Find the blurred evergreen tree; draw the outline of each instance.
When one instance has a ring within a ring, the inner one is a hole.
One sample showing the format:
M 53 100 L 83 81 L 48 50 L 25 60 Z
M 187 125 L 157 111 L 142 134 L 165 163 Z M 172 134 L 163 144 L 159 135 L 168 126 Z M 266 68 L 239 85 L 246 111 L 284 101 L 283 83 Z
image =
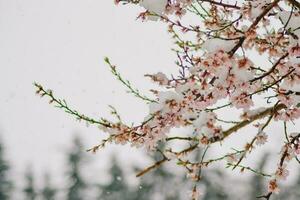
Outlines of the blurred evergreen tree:
M 205 186 L 206 187 L 204 197 L 203 195 L 203 200 L 224 200 L 231 199 L 227 193 L 224 191 L 226 191 L 223 187 L 223 185 L 230 184 L 228 180 L 223 173 L 219 170 L 216 169 L 212 171 L 207 171 L 204 173 L 203 174 L 201 181 Z
M 255 199 L 257 199 L 257 197 L 263 195 L 267 192 L 266 189 L 267 185 L 266 184 L 265 177 L 264 177 L 260 175 L 254 174 L 250 179 L 250 183 L 249 185 L 251 186 L 249 190 L 250 190 L 249 192 L 250 200 Z M 270 154 L 266 153 L 262 156 L 262 158 L 257 167 L 258 171 L 264 171 L 265 165 L 267 164 L 269 155 Z
M 83 164 L 85 160 L 84 154 L 85 152 L 83 148 L 83 145 L 79 137 L 75 137 L 73 140 L 72 148 L 70 150 L 67 155 L 67 162 L 68 166 L 67 175 L 69 179 L 69 182 L 67 190 L 67 200 L 82 200 L 86 199 L 85 196 L 85 191 L 87 188 L 87 184 L 84 179 L 82 174 L 82 170 Z
M 148 200 L 180 200 L 180 185 L 178 185 L 183 183 L 183 178 L 176 175 L 170 172 L 170 169 L 166 169 L 164 165 L 162 165 L 154 170 L 147 173 L 141 177 L 140 178 L 140 184 L 139 186 L 134 193 L 133 197 L 132 195 L 132 200 L 141 200 L 139 199 Z M 150 157 L 154 160 L 160 160 L 162 155 L 158 153 Z
M 25 173 L 25 178 L 26 184 L 24 189 L 23 190 L 23 191 L 25 195 L 25 200 L 35 200 L 37 196 L 36 188 L 35 187 L 33 171 L 32 171 L 31 167 L 28 167 L 27 171 Z
M 161 167 L 152 172 L 147 173 L 147 174 L 140 178 L 140 183 L 138 187 L 131 187 L 126 183 L 124 174 L 121 167 L 114 156 L 111 161 L 111 166 L 109 172 L 111 176 L 111 180 L 107 184 L 98 186 L 100 193 L 97 199 L 100 200 L 120 200 L 118 199 L 127 200 L 179 200 L 179 194 L 180 188 L 176 186 L 175 179 L 175 175 L 168 172 L 165 168 Z
M 12 188 L 12 183 L 9 177 L 9 171 L 10 167 L 7 161 L 5 160 L 4 155 L 4 149 L 3 145 L 0 140 L 0 200 L 5 200 L 9 199 L 11 190 Z
M 141 177 L 141 180 L 140 185 L 136 192 L 137 196 L 133 199 L 136 200 L 142 199 L 149 200 L 180 200 L 180 191 L 181 191 L 179 183 L 180 183 L 181 185 L 184 180 L 180 177 L 178 177 L 174 174 L 170 173 L 164 166 L 161 166 L 153 171 L 148 173 Z
M 136 188 L 135 192 L 132 193 L 132 200 L 140 200 L 138 199 L 150 200 L 151 195 L 154 188 L 154 184 L 152 180 L 151 182 L 148 177 L 150 176 L 146 175 L 143 175 L 145 176 L 140 177 L 140 183 L 138 187 Z M 149 178 L 152 179 L 152 177 Z
M 51 179 L 49 174 L 47 172 L 44 176 L 44 186 L 41 192 L 41 199 L 44 200 L 55 200 L 56 191 L 55 187 L 54 189 L 51 183 Z
M 100 194 L 99 195 L 97 199 L 100 200 L 115 200 L 119 199 L 126 200 L 133 200 L 130 193 L 130 189 L 125 180 L 124 174 L 115 157 L 113 156 L 111 160 L 111 166 L 109 170 L 109 175 L 110 173 L 111 178 L 110 182 L 104 185 L 99 185 Z

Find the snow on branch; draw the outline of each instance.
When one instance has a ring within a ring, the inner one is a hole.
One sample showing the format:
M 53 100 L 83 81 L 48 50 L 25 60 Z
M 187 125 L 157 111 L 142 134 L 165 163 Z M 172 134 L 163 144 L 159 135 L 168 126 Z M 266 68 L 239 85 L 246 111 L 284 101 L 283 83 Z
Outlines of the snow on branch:
M 37 93 L 50 99 L 50 103 L 81 120 L 98 125 L 101 131 L 107 133 L 108 137 L 88 151 L 96 152 L 105 147 L 108 143 L 123 144 L 130 144 L 131 146 L 161 153 L 161 159 L 139 172 L 138 177 L 157 169 L 167 162 L 171 163 L 186 170 L 188 178 L 194 182 L 191 194 L 193 200 L 199 198 L 202 173 L 214 163 L 219 162 L 226 162 L 225 168 L 255 173 L 269 179 L 268 194 L 257 194 L 258 197 L 268 199 L 274 194 L 279 192 L 279 182 L 286 179 L 289 174 L 288 167 L 288 162 L 300 155 L 300 133 L 288 131 L 300 121 L 300 10 L 299 1 L 293 0 L 255 0 L 251 1 L 219 0 L 115 0 L 117 4 L 133 4 L 142 7 L 143 11 L 137 14 L 138 18 L 144 21 L 151 20 L 164 22 L 175 44 L 173 50 L 176 54 L 177 58 L 175 67 L 179 67 L 178 74 L 166 75 L 160 72 L 153 74 L 146 74 L 152 81 L 160 86 L 162 90 L 149 90 L 154 94 L 155 98 L 146 97 L 118 72 L 116 66 L 112 65 L 108 58 L 104 58 L 113 75 L 125 86 L 129 93 L 144 101 L 149 108 L 149 114 L 137 125 L 129 125 L 124 123 L 115 108 L 111 107 L 112 113 L 119 121 L 111 122 L 105 119 L 96 120 L 81 114 L 68 106 L 66 102 L 55 97 L 51 90 L 46 90 L 40 85 L 36 83 Z M 275 121 L 281 121 L 284 125 L 284 130 L 274 130 L 281 133 L 285 136 L 277 167 L 273 173 L 264 173 L 244 164 L 249 154 L 263 145 L 268 145 L 268 140 L 273 137 L 268 128 Z M 210 153 L 211 148 L 222 150 L 221 144 L 227 140 L 230 136 L 244 142 L 244 146 L 241 150 L 233 149 L 219 157 L 214 158 Z M 244 138 L 249 133 L 244 131 L 245 126 L 251 126 L 256 134 L 248 143 Z M 175 128 L 186 128 L 186 133 L 170 134 Z M 200 151 L 202 152 L 198 160 L 191 160 L 189 156 Z

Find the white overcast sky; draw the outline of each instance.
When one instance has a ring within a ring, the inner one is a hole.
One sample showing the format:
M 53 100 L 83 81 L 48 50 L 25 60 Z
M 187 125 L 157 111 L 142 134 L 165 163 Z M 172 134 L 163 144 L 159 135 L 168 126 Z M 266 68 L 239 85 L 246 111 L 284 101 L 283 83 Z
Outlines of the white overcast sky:
M 35 93 L 32 83 L 36 81 L 54 90 L 56 95 L 66 99 L 73 107 L 92 117 L 109 116 L 108 104 L 117 107 L 128 122 L 142 120 L 147 111 L 147 106 L 125 92 L 123 87 L 116 81 L 103 61 L 104 56 L 109 56 L 112 62 L 119 65 L 120 70 L 133 84 L 146 91 L 149 86 L 143 76 L 144 74 L 159 71 L 171 71 L 174 60 L 169 49 L 171 43 L 168 35 L 162 24 L 154 23 L 145 24 L 135 20 L 140 8 L 133 6 L 129 7 L 115 6 L 112 0 L 18 0 L 0 0 L 0 122 L 1 135 L 5 143 L 8 156 L 13 165 L 16 176 L 21 175 L 27 164 L 31 163 L 39 175 L 46 170 L 57 172 L 63 165 L 63 153 L 70 142 L 76 131 L 86 140 L 86 148 L 98 143 L 104 135 L 96 128 L 86 127 L 47 103 L 47 99 L 40 99 Z M 97 167 L 101 168 L 103 164 L 102 159 L 108 154 L 100 153 L 92 158 L 100 163 Z M 128 149 L 130 155 L 138 150 L 134 149 Z
M 0 0 L 0 133 L 6 145 L 7 156 L 14 167 L 14 176 L 18 177 L 22 175 L 26 165 L 31 163 L 37 174 L 41 175 L 44 171 L 49 170 L 53 173 L 62 173 L 64 152 L 76 132 L 85 140 L 86 148 L 98 143 L 103 135 L 97 128 L 87 127 L 61 111 L 48 104 L 46 99 L 40 99 L 36 94 L 32 84 L 35 80 L 48 88 L 53 89 L 56 95 L 67 100 L 71 106 L 92 117 L 109 116 L 108 104 L 116 107 L 128 122 L 138 122 L 146 115 L 148 108 L 144 103 L 126 93 L 123 87 L 116 81 L 103 61 L 104 56 L 110 57 L 112 63 L 116 64 L 121 73 L 142 91 L 147 91 L 152 85 L 142 75 L 160 71 L 168 73 L 177 71 L 174 65 L 175 56 L 170 50 L 172 43 L 164 24 L 152 22 L 143 23 L 135 19 L 141 8 L 134 6 L 115 6 L 112 0 Z M 99 170 L 103 168 L 103 162 L 108 156 L 108 151 L 102 151 L 91 158 L 95 164 L 94 169 Z M 131 155 L 138 153 L 136 149 L 126 148 L 126 151 L 118 151 L 122 156 L 124 165 L 129 164 Z M 278 147 L 276 141 L 281 133 L 281 124 L 275 124 L 270 131 L 274 135 L 271 145 Z M 143 157 L 135 156 L 132 160 L 138 159 L 142 164 Z M 273 153 L 277 154 L 278 149 Z

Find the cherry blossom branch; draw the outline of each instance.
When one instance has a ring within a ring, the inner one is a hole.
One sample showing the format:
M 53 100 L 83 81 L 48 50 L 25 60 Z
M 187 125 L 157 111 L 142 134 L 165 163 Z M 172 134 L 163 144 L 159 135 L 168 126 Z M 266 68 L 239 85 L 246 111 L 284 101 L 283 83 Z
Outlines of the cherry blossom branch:
M 255 94 L 268 90 L 268 89 L 282 81 L 282 80 L 286 78 L 292 73 L 295 71 L 295 68 L 291 70 L 286 74 L 279 79 L 273 82 L 265 87 L 263 87 L 263 88 L 256 91 L 248 95 L 249 96 L 253 96 Z
M 297 151 L 299 147 L 299 143 L 300 133 L 296 134 L 298 135 L 290 136 L 292 140 L 287 140 L 290 141 L 286 143 L 283 148 L 283 152 L 280 159 L 278 166 L 278 168 L 275 174 L 276 176 L 276 178 L 270 181 L 269 184 L 269 193 L 265 195 L 258 197 L 259 198 L 264 198 L 268 200 L 269 200 L 273 193 L 279 191 L 278 188 L 278 183 L 277 183 L 279 179 L 285 179 L 288 174 L 288 171 L 286 170 L 284 165 L 287 165 L 284 163 L 290 160 L 294 157 L 295 159 L 298 158 L 294 155 L 293 154 L 293 149 L 294 147 Z
M 257 114 L 250 117 L 250 119 L 246 120 L 243 121 L 223 132 L 223 137 L 221 138 L 213 138 L 208 142 L 213 143 L 218 142 L 223 140 L 227 137 L 231 135 L 233 133 L 246 126 L 259 119 L 261 119 L 269 115 L 274 112 L 274 113 L 286 107 L 284 104 L 279 104 L 273 107 L 268 108 L 265 110 Z
M 258 175 L 265 177 L 271 177 L 271 175 L 260 171 L 254 169 L 248 166 L 238 165 L 233 164 L 229 163 L 227 165 L 229 166 L 227 167 L 231 167 L 235 166 L 241 169 L 241 173 L 242 172 L 245 170 L 251 171 L 252 172 Z
M 280 0 L 276 0 L 274 1 L 265 8 L 263 12 L 259 15 L 251 25 L 247 31 L 248 32 L 256 27 L 261 20 L 271 9 L 277 5 Z M 244 36 L 242 37 L 241 37 L 239 41 L 228 53 L 229 55 L 233 56 L 236 51 L 240 48 L 246 39 L 246 37 Z
M 238 124 L 241 122 L 237 121 L 230 121 L 217 118 L 216 119 L 216 120 L 224 123 L 233 124 Z
M 112 73 L 124 86 L 128 88 L 129 91 L 128 92 L 133 94 L 137 97 L 147 102 L 154 103 L 152 102 L 156 102 L 156 101 L 145 96 L 141 94 L 140 94 L 139 90 L 132 87 L 131 83 L 127 80 L 123 79 L 120 73 L 116 70 L 116 66 L 112 65 L 110 62 L 109 58 L 105 57 L 104 61 L 108 64 L 110 68 Z
M 238 165 L 239 167 L 239 165 L 246 156 L 248 152 L 249 153 L 250 153 L 254 147 L 254 143 L 258 138 L 259 134 L 261 134 L 264 129 L 268 126 L 272 119 L 274 115 L 274 110 L 270 115 L 267 121 L 263 126 L 252 140 L 251 142 L 246 144 L 246 146 L 242 155 L 236 164 L 234 165 L 232 170 L 234 170 Z
M 96 153 L 100 148 L 104 148 L 106 145 L 106 143 L 112 142 L 114 136 L 113 135 L 111 136 L 106 139 L 102 140 L 103 141 L 99 144 L 89 149 L 87 149 L 87 153 L 88 152 Z
M 111 123 L 107 120 L 103 118 L 99 119 L 101 120 L 96 120 L 87 116 L 83 114 L 81 114 L 77 111 L 73 109 L 72 109 L 68 106 L 66 101 L 61 99 L 56 98 L 53 94 L 52 90 L 45 90 L 42 85 L 38 84 L 39 83 L 34 83 L 34 85 L 36 88 L 36 94 L 40 95 L 42 97 L 46 96 L 47 97 L 51 100 L 49 102 L 50 104 L 54 103 L 55 105 L 55 107 L 63 109 L 65 112 L 76 117 L 77 120 L 81 121 L 81 120 L 85 121 L 90 124 L 97 124 L 106 127 L 111 127 Z
M 148 172 L 152 170 L 161 166 L 164 162 L 169 161 L 171 160 L 169 159 L 164 155 L 163 154 L 163 158 L 160 160 L 156 162 L 152 165 L 148 167 L 141 171 L 142 172 L 137 173 L 136 177 L 138 177 L 142 176 Z M 194 145 L 192 145 L 189 147 L 179 152 L 173 152 L 174 154 L 181 155 L 185 155 L 187 153 L 192 151 L 198 147 L 198 144 Z
M 137 147 L 145 147 L 150 151 L 160 152 L 162 156 L 158 161 L 137 173 L 138 177 L 158 168 L 168 161 L 173 160 L 178 161 L 177 165 L 182 166 L 187 170 L 188 176 L 194 183 L 192 190 L 192 199 L 197 199 L 198 190 L 195 185 L 200 180 L 202 169 L 215 162 L 227 160 L 227 168 L 246 170 L 267 177 L 273 176 L 242 165 L 242 161 L 253 151 L 254 147 L 265 143 L 268 136 L 263 131 L 274 119 L 284 121 L 284 133 L 287 140 L 283 148 L 277 170 L 269 184 L 269 193 L 261 197 L 269 199 L 277 188 L 278 176 L 285 177 L 287 173 L 283 166 L 289 159 L 294 158 L 299 162 L 297 157 L 300 153 L 300 143 L 293 133 L 288 137 L 286 122 L 300 118 L 300 105 L 299 98 L 300 92 L 284 87 L 298 84 L 300 79 L 298 67 L 299 63 L 298 59 L 300 55 L 299 36 L 295 31 L 299 29 L 297 22 L 299 17 L 294 10 L 299 8 L 299 0 L 288 0 L 289 4 L 281 7 L 280 0 L 260 1 L 244 1 L 240 4 L 236 1 L 223 2 L 223 0 L 175 0 L 158 1 L 146 0 L 116 0 L 116 3 L 122 2 L 138 4 L 147 10 L 138 16 L 144 20 L 162 20 L 168 25 L 168 30 L 174 40 L 175 46 L 172 50 L 176 53 L 178 58 L 176 64 L 179 68 L 179 73 L 169 78 L 161 72 L 153 75 L 147 75 L 166 90 L 151 90 L 155 96 L 155 100 L 141 94 L 139 90 L 134 88 L 129 81 L 123 78 L 114 65 L 105 57 L 105 61 L 109 66 L 114 76 L 127 88 L 128 92 L 148 103 L 149 112 L 145 120 L 138 126 L 124 124 L 116 110 L 113 106 L 111 114 L 117 118 L 118 123 L 112 123 L 104 119 L 95 120 L 80 114 L 75 110 L 69 108 L 65 101 L 55 98 L 51 91 L 44 90 L 41 86 L 37 84 L 38 94 L 49 97 L 51 102 L 80 120 L 101 125 L 101 130 L 110 135 L 100 143 L 87 151 L 95 152 L 112 141 L 118 144 L 130 144 Z M 252 124 L 258 129 L 258 133 L 248 142 L 242 150 L 234 150 L 220 157 L 210 159 L 207 155 L 207 150 L 216 146 L 211 144 L 221 142 L 234 133 Z M 218 116 L 220 112 L 216 112 L 224 108 L 233 109 L 242 109 L 243 113 L 239 120 L 231 121 Z M 266 69 L 255 66 L 255 58 L 248 53 L 253 50 L 260 54 L 266 54 L 272 65 Z M 180 151 L 173 151 L 169 148 L 162 151 L 157 148 L 160 143 L 172 145 L 179 141 L 189 145 Z M 175 127 L 192 128 L 192 133 L 169 136 L 170 132 Z M 254 109 L 254 97 L 259 97 L 272 107 Z M 198 19 L 197 24 L 190 24 L 180 18 L 188 12 Z M 192 162 L 188 156 L 200 148 L 205 150 L 200 159 Z M 222 128 L 223 123 L 230 124 L 229 128 Z M 263 123 L 253 123 L 267 118 Z M 227 102 L 223 105 L 217 103 L 221 101 Z M 280 28 L 276 25 L 281 20 Z
M 140 172 L 136 174 L 136 177 L 140 177 L 147 173 L 148 172 L 152 170 L 161 166 L 164 162 L 169 161 L 168 158 L 164 157 L 164 158 L 158 161 L 152 165 L 146 168 Z
M 200 162 L 191 162 L 187 160 L 183 160 L 179 159 L 179 163 L 178 163 L 179 165 L 188 166 L 188 165 L 192 166 L 196 166 L 201 168 L 202 167 L 207 167 L 211 164 L 216 162 L 221 161 L 225 159 L 231 158 L 244 152 L 244 150 L 235 150 L 235 152 L 233 153 L 226 154 L 222 156 L 216 158 L 208 159 L 210 160 L 205 160 L 205 162 L 202 158 Z
M 221 6 L 227 8 L 241 9 L 241 7 L 237 6 L 237 2 L 234 4 L 227 4 L 222 2 L 222 0 L 219 2 L 211 0 L 197 0 L 199 3 L 199 1 L 202 2 L 206 2 L 216 5 Z
M 273 72 L 274 72 L 274 71 L 279 64 L 280 64 L 282 60 L 288 56 L 288 53 L 286 53 L 281 57 L 279 58 L 275 64 L 271 67 L 269 71 L 266 72 L 260 76 L 255 78 L 251 80 L 250 81 L 250 82 L 254 82 L 258 80 L 260 80 L 269 75 Z
M 166 138 L 166 141 L 179 140 L 184 140 L 193 141 L 197 141 L 199 140 L 195 137 L 181 137 L 177 136 L 175 137 L 170 137 Z
M 298 8 L 299 11 L 300 9 L 300 3 L 298 1 L 294 0 L 288 0 L 290 3 Z

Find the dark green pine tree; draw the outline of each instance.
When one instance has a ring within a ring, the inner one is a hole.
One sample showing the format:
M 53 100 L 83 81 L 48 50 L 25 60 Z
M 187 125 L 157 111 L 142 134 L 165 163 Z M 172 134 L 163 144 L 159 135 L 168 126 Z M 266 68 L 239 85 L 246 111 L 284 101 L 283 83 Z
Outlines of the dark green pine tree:
M 182 184 L 182 178 L 179 182 L 179 177 L 178 177 L 172 173 L 171 173 L 163 166 L 161 166 L 153 171 L 147 173 L 140 178 L 140 186 L 138 187 L 136 192 L 134 192 L 135 196 L 132 197 L 132 200 L 141 200 L 139 199 L 148 200 L 179 200 L 180 198 L 180 187 L 179 183 Z M 155 159 L 156 160 L 160 160 L 161 158 L 161 154 L 159 153 L 151 157 Z
M 5 160 L 4 155 L 4 150 L 3 145 L 0 141 L 0 198 L 1 200 L 5 200 L 9 199 L 11 190 L 12 188 L 12 183 L 9 177 L 9 170 L 10 168 L 8 162 Z
M 99 195 L 97 199 L 100 200 L 115 200 L 119 199 L 126 200 L 133 200 L 131 197 L 130 193 L 130 189 L 125 181 L 123 172 L 117 161 L 115 157 L 112 157 L 111 162 L 111 166 L 109 172 L 111 178 L 110 182 L 104 185 L 99 185 L 100 194 Z
M 267 193 L 267 185 L 264 177 L 263 176 L 254 174 L 250 179 L 250 190 L 249 192 L 250 200 L 255 199 L 257 199 L 257 197 L 263 195 Z M 257 167 L 258 169 L 258 171 L 263 171 L 268 161 L 269 154 L 267 153 L 265 153 L 262 158 Z
M 177 176 L 169 172 L 164 166 L 160 166 L 160 167 L 151 172 L 148 173 L 144 175 L 141 179 L 140 185 L 137 192 L 136 191 L 137 196 L 134 200 L 144 199 L 147 200 L 158 200 L 156 199 L 165 200 L 180 200 L 180 187 L 179 183 L 178 178 Z M 182 178 L 181 181 L 183 181 Z
M 127 200 L 179 200 L 179 187 L 176 186 L 175 175 L 171 174 L 164 168 L 159 168 L 152 172 L 148 173 L 141 178 L 140 184 L 136 188 L 128 186 L 125 180 L 125 177 L 121 167 L 120 166 L 115 157 L 113 157 L 111 161 L 111 167 L 108 173 L 111 175 L 111 179 L 108 184 L 98 186 L 100 193 L 97 200 L 120 200 L 118 199 Z M 159 193 L 160 197 L 156 198 Z
M 141 177 L 140 178 L 140 183 L 138 187 L 139 188 L 136 188 L 135 192 L 132 192 L 132 200 L 137 200 L 141 199 L 146 200 L 150 200 L 152 195 L 152 191 L 153 191 L 155 187 L 153 177 L 147 174 L 146 174 Z M 149 173 L 151 173 L 150 171 Z M 136 170 L 137 172 L 137 169 Z
M 36 193 L 35 185 L 34 176 L 32 171 L 30 167 L 29 167 L 26 172 L 25 175 L 25 179 L 26 183 L 25 184 L 25 189 L 24 187 L 23 191 L 25 195 L 25 200 L 35 200 L 37 196 L 37 191 Z
M 69 179 L 69 182 L 67 190 L 67 200 L 82 200 L 86 199 L 85 196 L 85 189 L 87 188 L 87 184 L 84 179 L 81 170 L 85 160 L 85 154 L 84 156 L 85 151 L 83 147 L 82 143 L 79 137 L 75 137 L 73 140 L 73 145 L 71 149 L 68 153 L 67 156 L 67 160 L 68 168 L 67 175 Z
M 209 171 L 205 171 L 207 172 L 203 173 L 202 181 L 206 187 L 205 193 L 203 199 L 204 200 L 225 200 L 230 199 L 228 195 L 225 191 L 227 191 L 223 188 L 224 182 L 225 184 L 226 179 L 225 175 L 219 170 L 215 169 L 217 170 Z
M 44 200 L 55 200 L 56 193 L 56 189 L 54 188 L 53 187 L 51 183 L 51 179 L 49 174 L 47 172 L 44 176 L 44 184 L 43 188 L 41 192 L 41 199 Z

